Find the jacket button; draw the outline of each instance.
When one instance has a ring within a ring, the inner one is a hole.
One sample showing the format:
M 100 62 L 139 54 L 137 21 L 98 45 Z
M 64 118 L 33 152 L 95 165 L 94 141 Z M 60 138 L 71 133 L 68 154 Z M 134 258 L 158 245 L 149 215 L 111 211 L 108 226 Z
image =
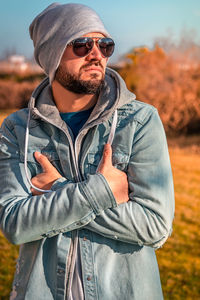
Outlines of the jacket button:
M 91 281 L 92 277 L 90 276 L 88 276 L 87 279 L 89 281 Z
M 76 225 L 78 226 L 82 226 L 84 224 L 81 222 L 77 222 Z

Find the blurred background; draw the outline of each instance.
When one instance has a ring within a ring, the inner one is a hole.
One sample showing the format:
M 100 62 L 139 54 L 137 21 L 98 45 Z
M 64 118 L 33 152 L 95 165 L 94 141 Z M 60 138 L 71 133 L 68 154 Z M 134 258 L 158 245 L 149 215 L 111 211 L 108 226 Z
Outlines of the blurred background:
M 199 207 L 200 199 L 200 43 L 200 0 L 170 0 L 166 1 L 150 0 L 125 0 L 121 1 L 89 0 L 79 0 L 74 2 L 86 4 L 96 10 L 101 17 L 106 27 L 116 42 L 116 50 L 108 65 L 119 72 L 126 82 L 129 89 L 134 92 L 139 100 L 152 104 L 158 109 L 166 131 L 169 147 L 175 185 L 176 211 L 174 222 L 174 229 L 172 235 L 166 243 L 157 253 L 164 295 L 165 299 L 200 299 L 200 211 Z M 0 124 L 8 114 L 21 108 L 26 107 L 32 91 L 45 76 L 40 68 L 36 64 L 33 57 L 33 47 L 28 28 L 34 17 L 53 2 L 46 0 L 38 0 L 30 1 L 22 0 L 14 1 L 9 0 L 1 2 L 0 22 Z M 18 247 L 8 243 L 0 232 L 0 300 L 8 299 L 18 254 Z M 63 4 L 68 1 L 58 1 Z

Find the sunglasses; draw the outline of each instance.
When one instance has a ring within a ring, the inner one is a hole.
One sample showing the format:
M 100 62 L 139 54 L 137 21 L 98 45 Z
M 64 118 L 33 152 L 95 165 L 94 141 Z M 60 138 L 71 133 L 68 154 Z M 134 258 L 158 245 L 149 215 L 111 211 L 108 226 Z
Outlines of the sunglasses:
M 115 46 L 115 45 L 114 41 L 110 38 L 88 37 L 82 37 L 78 38 L 69 43 L 68 46 L 71 46 L 72 44 L 74 54 L 79 57 L 82 57 L 87 56 L 92 50 L 95 43 L 99 49 L 104 57 L 109 57 L 113 54 Z

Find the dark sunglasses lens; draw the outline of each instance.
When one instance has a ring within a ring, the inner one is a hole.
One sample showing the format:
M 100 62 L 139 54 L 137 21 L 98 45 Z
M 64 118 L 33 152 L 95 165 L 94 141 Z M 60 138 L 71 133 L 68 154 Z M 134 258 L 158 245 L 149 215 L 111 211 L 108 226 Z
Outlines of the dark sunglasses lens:
M 98 41 L 99 47 L 102 53 L 105 57 L 109 57 L 113 54 L 115 45 L 113 40 L 109 38 L 103 38 Z
M 73 44 L 73 50 L 75 54 L 76 55 L 80 57 L 84 57 L 85 56 L 90 52 L 93 47 L 94 41 L 90 38 L 79 38 L 81 39 L 76 39 Z

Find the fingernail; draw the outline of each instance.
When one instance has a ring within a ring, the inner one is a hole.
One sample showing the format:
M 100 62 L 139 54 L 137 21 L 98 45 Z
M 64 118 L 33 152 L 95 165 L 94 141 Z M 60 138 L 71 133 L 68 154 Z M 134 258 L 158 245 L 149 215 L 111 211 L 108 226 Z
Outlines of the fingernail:
M 104 149 L 108 150 L 108 152 L 111 148 L 111 145 L 109 144 L 105 144 Z
M 41 153 L 39 151 L 35 151 L 37 152 L 33 153 L 39 157 L 41 156 Z

